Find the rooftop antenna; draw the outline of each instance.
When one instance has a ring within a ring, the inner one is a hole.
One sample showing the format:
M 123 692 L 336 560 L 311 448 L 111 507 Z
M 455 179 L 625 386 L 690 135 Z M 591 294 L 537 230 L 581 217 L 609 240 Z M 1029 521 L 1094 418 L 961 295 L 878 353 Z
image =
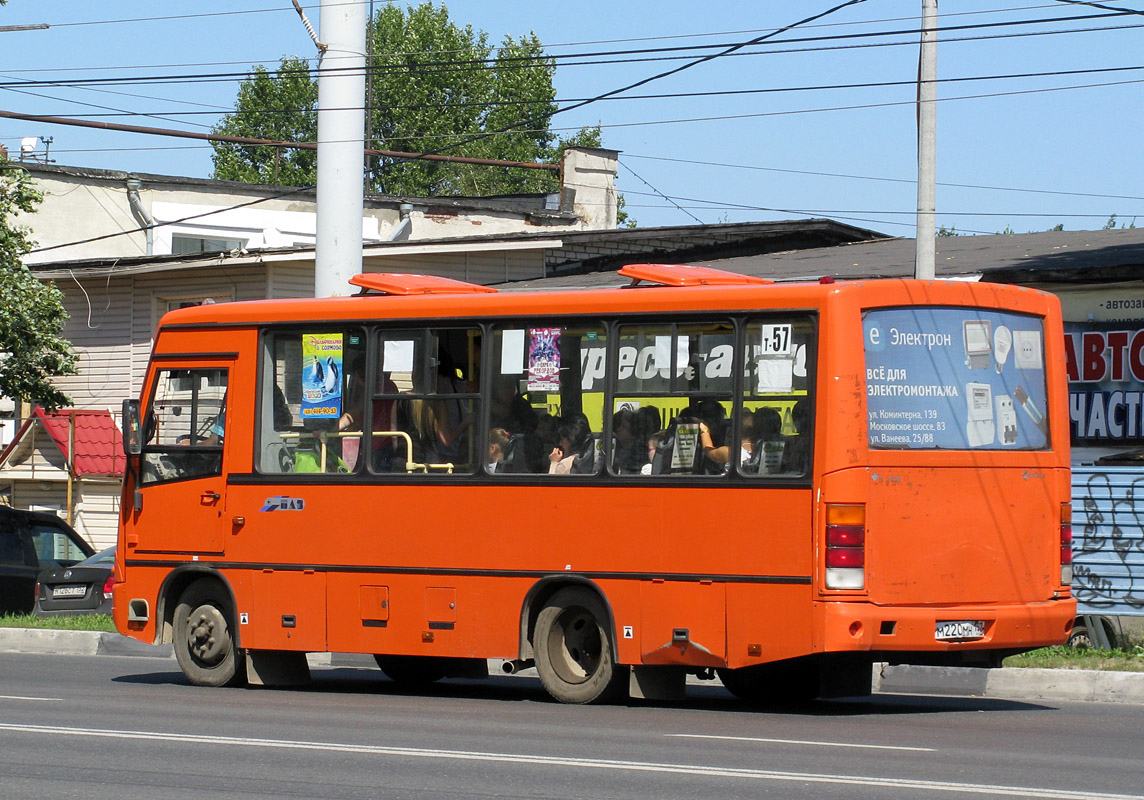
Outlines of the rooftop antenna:
M 53 137 L 42 137 L 29 136 L 21 138 L 20 147 L 20 161 L 33 161 L 41 163 L 54 163 L 49 157 L 50 145 L 54 141 Z M 38 142 L 45 144 L 45 150 L 43 154 L 36 153 Z

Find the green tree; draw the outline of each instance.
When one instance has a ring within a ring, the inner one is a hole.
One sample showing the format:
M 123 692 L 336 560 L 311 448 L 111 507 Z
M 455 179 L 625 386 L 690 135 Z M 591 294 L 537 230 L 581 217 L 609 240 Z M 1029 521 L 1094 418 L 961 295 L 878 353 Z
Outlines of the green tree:
M 0 157 L 0 307 L 5 311 L 0 317 L 0 395 L 39 404 L 49 411 L 70 404 L 70 399 L 51 383 L 51 377 L 76 373 L 75 358 L 61 332 L 68 318 L 63 306 L 63 295 L 54 285 L 37 280 L 22 262 L 22 258 L 33 246 L 27 228 L 11 223 L 17 213 L 32 213 L 42 197 L 26 172 L 10 167 L 6 159 Z
M 564 146 L 601 146 L 600 127 L 585 128 L 564 140 L 550 131 L 547 115 L 555 111 L 554 64 L 533 32 L 517 39 L 507 35 L 498 48 L 489 44 L 487 33 L 451 21 L 446 7 L 427 2 L 408 8 L 385 4 L 369 22 L 372 75 L 369 84 L 370 146 L 375 149 L 425 153 L 447 150 L 448 154 L 512 161 L 557 163 Z M 215 128 L 217 133 L 298 141 L 316 141 L 316 80 L 303 59 L 283 58 L 278 79 L 259 66 L 240 87 L 235 110 Z M 373 191 L 410 196 L 457 195 L 481 196 L 558 190 L 557 177 L 549 171 L 490 167 L 434 161 L 370 157 L 367 177 Z M 215 144 L 215 178 L 272 183 L 273 148 Z M 316 163 L 310 151 L 295 159 L 296 171 L 284 170 L 285 152 L 279 159 L 278 183 L 307 184 L 315 181 Z
M 277 74 L 272 74 L 259 64 L 239 87 L 235 113 L 228 115 L 212 131 L 217 134 L 288 141 L 316 141 L 316 119 L 317 85 L 304 58 L 282 57 Z M 214 177 L 224 180 L 283 185 L 311 185 L 315 180 L 317 151 L 266 146 L 214 143 Z

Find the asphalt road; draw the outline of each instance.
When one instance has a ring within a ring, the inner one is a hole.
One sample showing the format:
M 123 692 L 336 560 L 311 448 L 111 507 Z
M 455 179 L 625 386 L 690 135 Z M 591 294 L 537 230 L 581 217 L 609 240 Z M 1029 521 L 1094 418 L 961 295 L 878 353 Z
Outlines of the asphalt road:
M 342 666 L 315 670 L 313 686 L 298 690 L 200 688 L 189 685 L 170 659 L 0 654 L 0 799 L 112 797 L 118 800 L 220 797 L 379 798 L 785 798 L 1144 798 L 1144 706 L 1097 703 L 1053 704 L 986 699 L 889 696 L 817 703 L 795 711 L 746 710 L 719 687 L 691 687 L 687 703 L 572 708 L 551 702 L 533 678 L 500 677 L 481 682 L 450 680 L 422 693 L 405 693 L 374 669 Z

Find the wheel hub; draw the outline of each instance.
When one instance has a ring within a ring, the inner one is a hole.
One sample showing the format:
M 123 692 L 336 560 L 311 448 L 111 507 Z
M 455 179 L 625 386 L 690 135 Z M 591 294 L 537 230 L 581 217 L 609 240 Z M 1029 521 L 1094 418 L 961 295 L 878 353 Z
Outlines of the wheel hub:
M 190 653 L 203 664 L 218 664 L 229 652 L 229 639 L 226 621 L 216 607 L 205 605 L 194 610 L 189 617 L 187 639 Z

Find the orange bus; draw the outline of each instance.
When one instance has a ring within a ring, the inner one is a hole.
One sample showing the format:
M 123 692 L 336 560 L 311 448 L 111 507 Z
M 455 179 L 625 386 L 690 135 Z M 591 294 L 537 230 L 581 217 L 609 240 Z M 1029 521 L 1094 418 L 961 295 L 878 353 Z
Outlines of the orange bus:
M 351 279 L 362 291 L 351 297 L 224 304 L 174 310 L 159 325 L 141 399 L 123 404 L 130 470 L 124 484 L 113 613 L 120 632 L 146 642 L 172 642 L 181 668 L 195 684 L 282 683 L 306 678 L 306 652 L 372 653 L 386 676 L 411 683 L 485 674 L 492 658 L 509 671 L 534 665 L 547 692 L 564 703 L 679 695 L 688 674 L 720 679 L 735 696 L 754 701 L 868 694 L 872 662 L 993 666 L 1008 654 L 1064 641 L 1072 625 L 1069 436 L 1060 304 L 1050 294 L 995 284 L 887 280 L 780 284 L 705 268 L 647 264 L 620 269 L 630 286 L 582 291 L 511 292 L 428 276 L 367 273 Z

